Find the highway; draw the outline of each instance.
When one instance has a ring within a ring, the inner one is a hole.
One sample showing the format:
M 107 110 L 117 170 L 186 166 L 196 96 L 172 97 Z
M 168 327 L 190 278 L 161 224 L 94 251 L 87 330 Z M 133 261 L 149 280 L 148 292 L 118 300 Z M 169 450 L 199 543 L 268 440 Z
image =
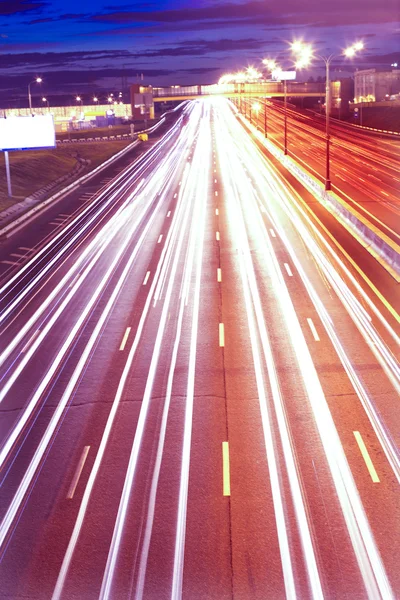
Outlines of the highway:
M 398 138 L 384 136 L 368 131 L 363 131 L 337 119 L 331 119 L 331 173 L 332 188 L 344 201 L 357 210 L 375 226 L 399 245 L 400 239 L 400 212 L 399 203 L 400 179 L 399 174 L 400 146 Z M 324 181 L 326 164 L 326 143 L 324 118 L 311 111 L 299 111 L 288 105 L 287 112 L 287 146 L 288 154 L 293 157 L 320 181 Z M 284 144 L 284 110 L 282 103 L 267 101 L 267 137 L 283 150 Z M 253 99 L 244 98 L 236 101 L 237 105 L 249 120 L 251 111 L 252 122 L 264 131 L 265 122 L 264 113 L 264 100 L 258 102 Z M 260 109 L 251 108 L 258 105 Z
M 7 600 L 222 599 L 309 598 L 394 599 L 400 595 L 400 527 L 399 298 L 397 282 L 329 214 L 325 219 L 312 196 L 262 152 L 223 98 L 188 102 L 164 131 L 110 179 L 100 178 L 31 221 L 0 245 L 0 472 L 0 598 Z

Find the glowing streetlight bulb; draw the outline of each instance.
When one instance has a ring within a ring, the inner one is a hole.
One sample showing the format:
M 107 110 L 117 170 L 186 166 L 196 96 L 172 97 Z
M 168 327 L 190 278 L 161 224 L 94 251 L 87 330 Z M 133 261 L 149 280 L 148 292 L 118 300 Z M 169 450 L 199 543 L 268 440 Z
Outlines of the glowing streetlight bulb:
M 362 50 L 364 47 L 363 41 L 362 43 L 361 41 L 354 44 L 354 49 L 357 51 Z
M 96 102 L 98 102 L 98 98 L 95 96 L 94 98 L 93 96 L 93 101 Z
M 34 80 L 38 83 L 41 83 L 43 81 L 42 78 L 38 77 Z
M 354 56 L 356 52 L 356 50 L 353 46 L 344 50 L 344 55 L 349 58 Z
M 303 49 L 303 43 L 300 41 L 294 41 L 291 45 L 291 49 L 292 51 L 297 53 L 302 51 Z

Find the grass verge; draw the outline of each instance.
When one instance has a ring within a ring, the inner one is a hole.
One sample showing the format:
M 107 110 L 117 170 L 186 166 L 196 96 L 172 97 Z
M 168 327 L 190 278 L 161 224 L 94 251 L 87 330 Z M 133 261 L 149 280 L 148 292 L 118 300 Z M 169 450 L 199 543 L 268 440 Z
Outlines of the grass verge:
M 77 152 L 83 158 L 92 160 L 90 166 L 85 169 L 84 173 L 88 172 L 127 146 L 132 140 L 94 143 L 78 143 L 50 150 L 11 152 L 9 154 L 13 198 L 8 198 L 4 155 L 0 152 L 0 211 L 5 209 L 32 194 L 51 182 L 71 172 L 77 164 L 75 156 Z

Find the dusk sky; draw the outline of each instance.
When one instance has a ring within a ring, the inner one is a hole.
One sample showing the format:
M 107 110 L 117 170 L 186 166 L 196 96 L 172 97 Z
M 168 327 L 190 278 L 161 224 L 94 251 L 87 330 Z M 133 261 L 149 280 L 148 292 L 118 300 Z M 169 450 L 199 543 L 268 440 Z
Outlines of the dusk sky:
M 225 72 L 235 71 L 251 65 L 260 69 L 262 58 L 277 58 L 283 67 L 292 67 L 288 43 L 299 38 L 312 42 L 320 54 L 340 53 L 344 47 L 362 39 L 367 47 L 353 62 L 338 58 L 334 76 L 350 76 L 355 68 L 390 67 L 392 62 L 400 62 L 400 0 L 277 0 L 222 2 L 208 0 L 140 2 L 114 3 L 110 0 L 51 0 L 0 0 L 0 36 L 1 52 L 0 75 L 0 107 L 15 106 L 26 102 L 26 86 L 36 75 L 44 78 L 41 87 L 31 86 L 36 99 L 43 93 L 50 97 L 60 94 L 73 97 L 78 93 L 88 100 L 93 93 L 104 94 L 120 91 L 122 75 L 127 78 L 128 84 L 135 82 L 137 73 L 144 73 L 144 84 L 159 85 L 213 83 Z M 323 74 L 321 62 L 315 61 L 313 67 L 300 76 L 305 79 Z

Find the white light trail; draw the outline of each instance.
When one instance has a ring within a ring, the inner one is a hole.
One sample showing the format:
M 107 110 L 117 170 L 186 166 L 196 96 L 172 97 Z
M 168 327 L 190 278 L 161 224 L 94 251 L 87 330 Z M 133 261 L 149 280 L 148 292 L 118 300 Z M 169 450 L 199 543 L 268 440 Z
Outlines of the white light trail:
M 298 363 L 316 423 L 343 514 L 369 598 L 373 599 L 378 598 L 393 599 L 393 594 L 380 556 L 340 440 L 299 322 L 283 276 L 269 239 L 264 229 L 261 211 L 255 212 L 256 202 L 250 203 L 251 193 L 249 189 L 242 197 L 246 199 L 246 212 L 248 217 L 253 213 L 252 232 L 257 226 L 264 234 L 266 252 L 269 257 L 270 273 L 283 314 L 287 323 L 287 328 Z M 267 179 L 261 176 L 265 168 L 264 160 L 261 164 L 259 154 L 251 148 L 248 139 L 239 140 L 243 136 L 235 119 L 227 117 L 237 131 L 237 142 L 241 148 L 248 147 L 248 168 L 262 185 L 257 186 L 263 191 Z M 274 213 L 274 208 L 265 195 L 263 200 L 271 213 L 275 228 L 279 233 L 298 271 L 302 274 L 301 266 L 286 237 Z M 270 176 L 267 180 L 269 186 L 273 188 Z M 233 162 L 233 156 L 227 165 L 227 169 Z M 250 263 L 245 272 L 251 273 Z M 317 310 L 322 304 L 320 300 L 316 305 Z M 366 327 L 370 322 L 365 317 Z M 323 322 L 327 326 L 327 318 Z M 320 258 L 325 259 L 323 254 Z M 292 474 L 290 480 L 292 484 Z

